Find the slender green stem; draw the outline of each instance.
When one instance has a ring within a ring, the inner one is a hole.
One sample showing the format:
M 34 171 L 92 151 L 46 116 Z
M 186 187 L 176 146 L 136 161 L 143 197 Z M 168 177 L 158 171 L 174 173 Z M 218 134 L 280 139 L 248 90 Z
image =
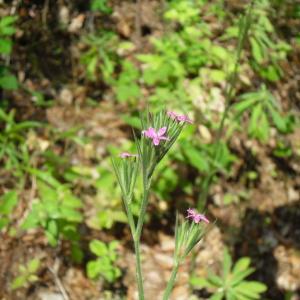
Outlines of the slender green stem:
M 138 286 L 139 300 L 144 300 L 144 295 L 143 280 L 141 264 L 140 253 L 140 242 L 142 230 L 145 218 L 147 206 L 148 206 L 149 184 L 146 176 L 147 176 L 146 172 L 144 172 L 143 185 L 143 197 L 140 211 L 137 225 L 134 232 L 133 237 L 135 250 L 136 264 L 136 275 Z
M 142 200 L 142 202 L 140 212 L 136 229 L 135 234 L 135 238 L 138 240 L 140 240 L 141 235 L 144 222 L 146 213 L 146 211 L 148 204 L 148 196 L 149 192 L 146 187 L 144 190 L 143 202 Z
M 249 6 L 246 14 L 240 27 L 237 49 L 236 58 L 234 67 L 233 71 L 230 76 L 225 88 L 225 106 L 217 132 L 215 145 L 212 156 L 213 156 L 213 161 L 217 160 L 220 154 L 222 134 L 225 126 L 225 122 L 228 116 L 229 112 L 231 108 L 231 103 L 234 96 L 234 92 L 237 80 L 238 74 L 238 67 L 240 62 L 242 50 L 244 46 L 245 42 L 251 23 L 251 19 L 252 11 L 254 4 L 255 0 L 252 0 Z M 218 170 L 216 166 L 213 164 L 211 170 L 203 180 L 201 184 L 201 193 L 198 199 L 197 208 L 199 210 L 203 210 L 207 203 L 207 200 L 212 182 L 214 177 Z M 196 266 L 195 262 L 197 257 L 197 253 L 193 252 L 192 256 L 192 260 L 190 268 L 190 274 L 193 274 Z
M 231 104 L 234 94 L 234 90 L 236 85 L 238 72 L 238 67 L 240 63 L 241 55 L 244 45 L 251 23 L 251 16 L 253 7 L 255 0 L 252 0 L 250 4 L 245 17 L 242 24 L 241 24 L 238 42 L 237 49 L 236 58 L 233 71 L 229 79 L 225 88 L 225 106 L 217 132 L 215 145 L 213 153 L 213 161 L 217 160 L 217 159 L 220 154 L 220 147 L 222 135 L 225 125 L 225 120 L 227 119 L 229 112 L 231 108 Z M 213 165 L 211 170 L 206 177 L 202 182 L 201 187 L 201 194 L 198 200 L 197 207 L 202 208 L 206 205 L 207 199 L 212 181 L 217 171 L 217 167 Z
M 123 202 L 125 210 L 127 216 L 128 222 L 131 232 L 132 235 L 134 235 L 135 229 L 135 224 L 133 216 L 131 210 L 129 206 L 130 205 L 128 199 L 127 200 L 124 196 Z
M 135 255 L 136 263 L 136 275 L 138 287 L 139 300 L 144 300 L 144 296 L 143 279 L 141 266 L 140 249 L 140 245 L 139 247 L 140 241 L 138 240 L 134 240 Z
M 179 264 L 180 263 L 176 262 L 175 263 L 172 270 L 171 276 L 169 280 L 165 291 L 163 296 L 163 300 L 168 300 L 174 287 L 177 274 L 179 266 Z

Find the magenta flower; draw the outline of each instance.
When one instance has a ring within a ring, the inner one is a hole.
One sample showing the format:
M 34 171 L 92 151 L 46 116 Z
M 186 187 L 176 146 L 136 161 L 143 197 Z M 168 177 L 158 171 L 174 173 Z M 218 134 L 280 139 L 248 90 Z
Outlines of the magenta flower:
M 206 218 L 206 216 L 205 215 L 197 213 L 198 212 L 194 209 L 190 209 L 190 207 L 187 211 L 187 215 L 188 214 L 186 218 L 190 218 L 191 219 L 197 224 L 202 221 L 208 224 L 209 223 L 211 222 Z
M 157 146 L 158 146 L 161 140 L 170 140 L 165 135 L 167 128 L 168 127 L 164 127 L 160 128 L 157 132 L 154 128 L 151 127 L 147 130 L 142 131 L 142 134 L 146 137 L 152 139 L 154 145 Z
M 176 120 L 178 116 L 178 114 L 172 111 L 168 111 L 167 114 L 171 119 Z
M 133 157 L 137 157 L 137 155 L 135 154 L 131 154 L 127 152 L 124 152 L 120 154 L 120 157 L 123 158 Z
M 192 121 L 188 116 L 184 115 L 178 115 L 177 117 L 177 121 L 182 122 L 188 123 L 192 124 L 193 123 Z
M 167 114 L 172 120 L 176 120 L 178 122 L 183 122 L 192 124 L 193 123 L 191 119 L 188 116 L 184 115 L 180 115 L 175 112 L 171 111 L 168 111 Z

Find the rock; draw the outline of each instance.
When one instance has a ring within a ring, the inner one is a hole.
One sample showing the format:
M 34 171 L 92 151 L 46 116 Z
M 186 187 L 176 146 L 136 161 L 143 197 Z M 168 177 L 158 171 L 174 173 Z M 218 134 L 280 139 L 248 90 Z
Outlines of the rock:
M 59 11 L 59 22 L 64 26 L 68 25 L 69 23 L 70 18 L 70 14 L 69 10 L 67 6 L 62 6 Z
M 43 300 L 64 300 L 64 297 L 59 293 L 53 292 L 49 292 L 43 291 L 38 294 L 38 299 Z
M 288 201 L 291 202 L 299 201 L 299 192 L 292 187 L 289 187 L 287 193 L 288 197 Z
M 78 32 L 78 30 L 82 28 L 85 18 L 85 15 L 83 14 L 79 14 L 79 15 L 72 19 L 72 20 L 68 28 L 68 31 L 72 33 L 74 33 Z
M 210 143 L 212 140 L 212 136 L 209 130 L 206 126 L 202 125 L 199 125 L 198 128 L 199 132 L 205 143 Z
M 68 89 L 67 88 L 63 88 L 60 93 L 59 96 L 60 103 L 64 105 L 71 105 L 73 101 L 73 96 L 72 92 Z
M 278 264 L 278 270 L 276 276 L 276 281 L 279 287 L 280 288 L 285 290 L 294 291 L 298 290 L 300 287 L 300 280 L 299 282 L 300 274 L 300 256 L 296 249 L 290 248 L 281 245 L 276 247 L 274 251 L 274 255 L 277 260 Z

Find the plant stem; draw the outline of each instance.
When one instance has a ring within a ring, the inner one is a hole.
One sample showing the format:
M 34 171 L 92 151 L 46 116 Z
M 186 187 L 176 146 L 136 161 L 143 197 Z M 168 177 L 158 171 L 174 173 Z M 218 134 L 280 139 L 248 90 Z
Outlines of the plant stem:
M 236 58 L 233 71 L 231 75 L 225 88 L 225 99 L 226 103 L 217 132 L 215 145 L 213 153 L 213 161 L 217 160 L 220 153 L 220 149 L 221 139 L 225 124 L 225 121 L 231 108 L 231 102 L 234 95 L 234 90 L 236 85 L 238 72 L 238 67 L 240 62 L 242 50 L 251 24 L 251 16 L 253 7 L 255 0 L 252 0 L 248 8 L 246 15 L 242 21 L 244 21 L 241 25 L 238 40 Z M 211 170 L 206 177 L 202 182 L 201 187 L 201 194 L 198 200 L 197 207 L 199 209 L 205 207 L 210 188 L 213 178 L 217 171 L 216 165 L 212 165 L 212 169 Z
M 134 238 L 135 260 L 136 258 L 136 276 L 138 287 L 139 300 L 144 300 L 144 296 L 143 279 L 141 266 L 140 249 L 140 245 L 139 247 L 140 241 L 141 240 L 135 240 Z
M 179 266 L 179 264 L 180 263 L 176 262 L 175 263 L 172 270 L 171 276 L 169 280 L 165 291 L 163 296 L 163 300 L 168 300 L 170 296 L 174 286 Z
M 148 197 L 149 191 L 145 189 L 142 203 L 140 211 L 137 225 L 135 234 L 135 238 L 140 241 L 140 239 L 144 222 L 145 217 L 146 213 L 146 211 L 148 204 Z
M 240 25 L 236 57 L 234 68 L 226 85 L 225 90 L 225 106 L 217 132 L 216 137 L 215 146 L 213 150 L 213 161 L 217 160 L 220 154 L 221 137 L 225 126 L 225 122 L 228 116 L 229 112 L 231 108 L 231 102 L 233 98 L 234 94 L 234 90 L 236 85 L 238 72 L 238 67 L 240 62 L 242 50 L 244 46 L 245 42 L 251 23 L 252 10 L 254 5 L 255 0 L 252 0 L 249 5 L 247 12 L 244 18 L 244 22 Z M 198 210 L 202 210 L 205 208 L 213 179 L 218 170 L 216 166 L 213 163 L 211 170 L 203 180 L 201 184 L 201 191 L 199 199 L 198 197 L 197 208 Z M 193 274 L 196 266 L 197 253 L 193 251 L 190 269 L 190 274 Z
M 143 189 L 144 188 L 143 198 L 140 211 L 137 225 L 134 233 L 133 234 L 134 246 L 135 250 L 136 264 L 136 274 L 137 282 L 138 286 L 139 300 L 144 300 L 144 295 L 143 280 L 141 264 L 140 253 L 140 242 L 142 230 L 146 213 L 146 211 L 148 203 L 148 194 L 149 196 L 148 180 L 144 179 Z

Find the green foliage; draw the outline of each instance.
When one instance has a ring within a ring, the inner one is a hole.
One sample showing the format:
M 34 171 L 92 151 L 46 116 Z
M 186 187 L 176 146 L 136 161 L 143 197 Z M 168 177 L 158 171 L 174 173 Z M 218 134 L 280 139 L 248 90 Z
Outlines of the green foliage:
M 4 128 L 0 132 L 0 163 L 3 163 L 6 170 L 12 171 L 14 175 L 18 176 L 22 175 L 25 168 L 29 166 L 30 160 L 28 148 L 26 142 L 26 134 L 29 129 L 35 128 L 40 126 L 40 123 L 33 121 L 27 121 L 17 122 L 15 119 L 15 111 L 11 110 L 8 114 L 3 109 L 0 108 L 0 126 Z
M 185 157 L 185 161 L 194 167 L 203 174 L 209 174 L 214 168 L 226 174 L 230 169 L 231 164 L 237 159 L 230 151 L 226 143 L 223 142 L 219 143 L 206 144 L 202 144 L 198 146 L 191 145 L 186 142 L 182 144 L 182 151 Z M 218 156 L 214 158 L 216 151 L 218 152 Z M 216 150 L 218 147 L 218 151 Z
M 109 229 L 117 222 L 126 223 L 127 220 L 122 208 L 121 195 L 119 191 L 116 187 L 117 181 L 110 167 L 105 164 L 109 162 L 104 161 L 98 170 L 100 175 L 98 179 L 94 180 L 93 185 L 97 192 L 94 203 L 95 209 L 98 213 L 92 219 L 88 221 L 89 225 L 93 228 L 100 229 Z
M 293 155 L 293 151 L 291 147 L 288 143 L 283 140 L 278 140 L 276 146 L 276 147 L 273 152 L 273 155 L 280 158 L 287 158 L 292 156 Z
M 31 210 L 29 214 L 22 225 L 23 229 L 35 228 L 39 227 L 43 228 L 49 243 L 53 247 L 57 245 L 61 237 L 71 241 L 72 245 L 72 252 L 74 260 L 81 261 L 82 255 L 78 245 L 79 237 L 78 226 L 83 220 L 83 216 L 79 210 L 82 206 L 82 202 L 75 196 L 67 185 L 62 184 L 53 177 L 51 173 L 34 169 L 29 169 L 30 173 L 37 178 L 38 197 L 34 202 Z
M 234 109 L 236 112 L 236 117 L 238 118 L 243 115 L 244 112 L 249 112 L 249 116 L 248 133 L 251 137 L 256 138 L 263 142 L 267 142 L 269 138 L 270 134 L 270 128 L 272 123 L 279 132 L 285 134 L 291 132 L 293 129 L 293 116 L 282 116 L 280 107 L 275 98 L 269 90 L 263 85 L 258 91 L 244 94 L 240 97 L 240 101 L 234 105 Z
M 46 100 L 44 95 L 43 93 L 39 91 L 35 91 L 28 89 L 27 88 L 27 92 L 32 96 L 32 100 L 35 104 L 36 106 L 41 107 L 50 107 L 54 104 L 54 100 Z
M 184 25 L 188 25 L 192 24 L 196 21 L 197 21 L 199 17 L 199 13 L 198 9 L 202 6 L 204 1 L 183 1 L 178 0 L 174 1 L 170 1 L 168 9 L 165 13 L 164 16 L 166 20 L 168 20 L 175 21 L 184 26 Z
M 117 100 L 120 102 L 124 102 L 135 103 L 135 101 L 139 98 L 140 94 L 140 88 L 138 84 L 137 83 L 138 78 L 139 80 L 140 75 L 138 71 L 134 65 L 130 62 L 126 60 L 124 60 L 121 64 L 122 70 L 118 77 L 113 83 L 113 88 L 115 92 Z
M 280 61 L 286 58 L 287 53 L 292 49 L 288 44 L 281 40 L 276 36 L 275 30 L 268 16 L 268 15 L 272 9 L 270 0 L 265 0 L 263 1 L 258 1 L 254 9 L 253 15 L 253 25 L 252 25 L 249 38 L 251 46 L 251 50 L 253 58 L 253 65 L 254 69 L 258 71 L 261 76 L 271 81 L 275 81 L 282 77 L 282 71 L 279 64 Z
M 194 223 L 196 222 L 183 221 L 182 223 L 179 219 L 177 215 L 175 230 L 175 254 L 174 252 L 175 263 L 181 263 L 194 248 L 199 242 L 203 237 L 205 233 L 204 227 L 199 224 Z
M 111 14 L 112 12 L 112 8 L 109 7 L 107 2 L 109 1 L 107 0 L 91 0 L 91 2 L 90 6 L 92 11 L 97 12 L 99 11 L 100 12 L 104 14 Z
M 37 273 L 40 266 L 40 261 L 37 259 L 32 259 L 25 265 L 20 265 L 19 268 L 19 275 L 15 278 L 11 284 L 11 289 L 15 290 L 23 287 L 27 287 L 31 284 L 37 281 L 38 281 L 38 276 L 35 274 Z
M 13 191 L 6 192 L 0 199 L 0 231 L 8 225 L 10 221 L 10 216 L 18 202 L 18 196 L 16 191 L 12 190 Z
M 12 16 L 1 17 L 0 24 L 0 55 L 8 58 L 12 51 L 13 44 L 11 36 L 16 32 L 15 23 L 18 17 Z M 6 64 L 0 63 L 0 88 L 8 90 L 13 90 L 18 88 L 18 83 L 16 78 L 10 71 Z
M 229 300 L 244 300 L 259 299 L 261 298 L 261 294 L 267 290 L 267 288 L 264 284 L 257 281 L 249 281 L 245 279 L 254 272 L 254 269 L 250 267 L 251 260 L 247 257 L 240 258 L 233 267 L 231 256 L 225 248 L 223 259 L 223 271 L 221 276 L 211 273 L 207 277 L 206 279 L 197 277 L 193 277 L 191 280 L 191 284 L 195 287 L 200 288 L 207 288 L 214 291 L 214 294 L 208 299 L 215 300 L 220 300 L 224 299 Z
M 157 169 L 157 174 L 154 178 L 154 183 L 153 190 L 156 196 L 162 201 L 166 201 L 170 198 L 170 194 L 177 188 L 183 184 L 179 181 L 180 179 L 178 172 L 173 168 L 169 159 L 166 159 L 161 162 Z
M 249 40 L 251 48 L 251 65 L 256 72 L 262 77 L 270 81 L 277 81 L 282 77 L 283 73 L 279 63 L 286 58 L 287 54 L 291 51 L 291 46 L 279 38 L 278 37 L 270 19 L 273 11 L 272 5 L 270 0 L 264 0 L 262 1 L 256 1 L 252 13 L 252 22 L 249 34 Z M 238 31 L 238 23 L 233 26 L 227 28 L 224 37 L 225 38 L 237 37 Z
M 121 59 L 117 53 L 118 50 L 125 51 L 131 48 L 133 44 L 126 42 L 121 43 L 116 34 L 108 31 L 101 31 L 97 34 L 91 34 L 87 37 L 83 39 L 83 43 L 87 46 L 81 57 L 81 63 L 86 66 L 86 73 L 89 80 L 97 82 L 102 81 L 109 86 L 111 86 L 119 102 L 128 102 L 134 103 L 140 97 L 140 88 L 137 82 L 140 76 L 139 72 L 135 66 L 130 61 Z M 121 69 L 119 73 L 117 73 L 117 69 Z
M 112 81 L 112 77 L 118 60 L 116 53 L 117 46 L 119 41 L 117 36 L 115 33 L 108 31 L 101 31 L 97 34 L 91 34 L 83 38 L 82 42 L 86 45 L 86 49 L 81 56 L 81 62 L 86 68 L 86 75 L 89 80 L 98 82 L 102 80 L 109 85 Z
M 97 256 L 96 260 L 89 261 L 87 265 L 87 274 L 89 278 L 94 279 L 101 277 L 110 283 L 112 283 L 121 276 L 121 272 L 119 268 L 115 265 L 117 258 L 117 254 L 116 250 L 118 246 L 118 241 L 113 241 L 107 244 L 97 240 L 92 240 L 89 245 L 90 250 L 93 254 Z
M 225 80 L 229 71 L 233 69 L 234 63 L 234 56 L 231 51 L 224 47 L 216 40 L 212 40 L 213 31 L 208 23 L 204 21 L 201 15 L 205 1 L 188 1 L 179 0 L 173 1 L 169 4 L 165 13 L 165 19 L 175 26 L 179 23 L 181 25 L 178 29 L 166 34 L 160 38 L 152 38 L 153 49 L 152 53 L 136 55 L 143 64 L 143 80 L 147 86 L 154 86 L 153 91 L 149 98 L 152 104 L 160 108 L 172 101 L 172 106 L 178 106 L 182 111 L 182 106 L 187 110 L 191 110 L 193 101 L 195 96 L 189 89 L 191 85 L 197 86 L 198 89 L 206 89 L 205 85 L 207 81 L 219 84 Z

